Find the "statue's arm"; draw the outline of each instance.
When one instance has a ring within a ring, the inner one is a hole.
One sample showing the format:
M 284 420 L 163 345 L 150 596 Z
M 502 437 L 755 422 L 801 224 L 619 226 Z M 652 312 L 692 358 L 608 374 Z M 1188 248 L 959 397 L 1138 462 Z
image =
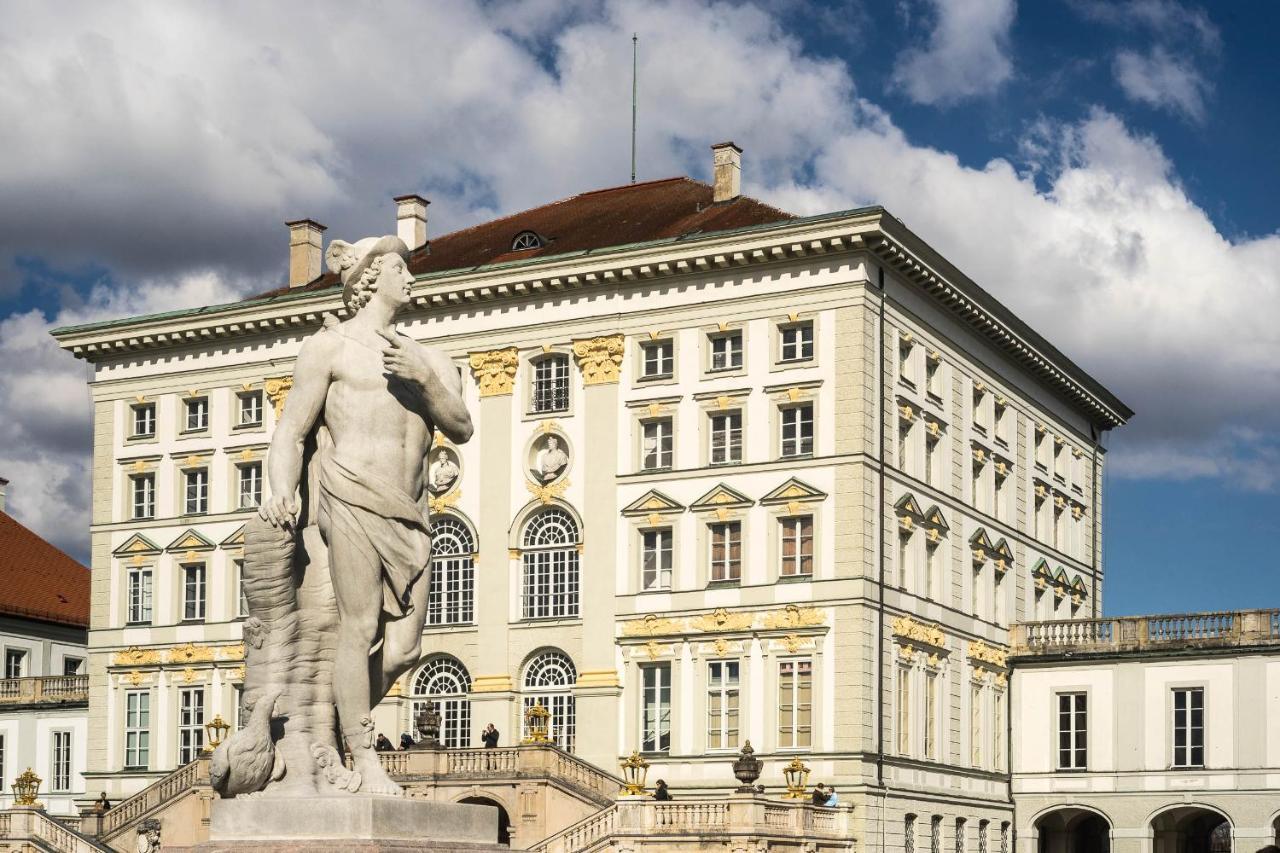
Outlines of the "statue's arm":
M 466 443 L 472 435 L 474 427 L 462 397 L 462 380 L 460 371 L 442 351 L 422 345 L 408 338 L 383 334 L 390 346 L 383 350 L 384 365 L 388 371 L 418 389 L 434 426 L 455 444 Z
M 322 410 L 330 382 L 336 336 L 324 329 L 306 341 L 297 359 L 293 377 L 293 385 L 273 435 L 268 457 L 268 475 L 272 496 L 260 509 L 260 515 L 276 526 L 294 527 L 301 509 L 296 494 L 301 478 L 304 443 Z

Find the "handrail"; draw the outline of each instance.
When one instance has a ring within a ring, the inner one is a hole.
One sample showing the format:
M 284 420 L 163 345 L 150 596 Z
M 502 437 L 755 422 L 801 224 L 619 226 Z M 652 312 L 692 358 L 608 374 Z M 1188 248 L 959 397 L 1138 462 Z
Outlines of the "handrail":
M 1011 630 L 1011 653 L 1016 656 L 1052 655 L 1068 651 L 1172 650 L 1176 649 L 1233 648 L 1275 644 L 1280 638 L 1280 609 L 1263 609 L 1085 619 L 1051 620 L 1015 624 Z
M 71 675 L 69 676 L 35 676 L 0 679 L 0 704 L 29 704 L 59 702 L 88 702 L 88 675 Z
M 617 804 L 613 803 L 533 845 L 528 850 L 532 853 L 547 853 L 554 849 L 569 851 L 579 851 L 583 849 L 583 844 L 593 842 L 607 836 L 613 831 L 617 816 Z
M 592 764 L 553 745 L 523 745 L 518 747 L 496 748 L 464 748 L 433 750 L 414 750 L 379 753 L 379 758 L 385 770 L 394 778 L 433 776 L 451 776 L 467 778 L 532 778 L 543 777 L 561 782 L 588 795 L 600 805 L 611 800 L 623 786 L 623 780 Z
M 208 783 L 208 758 L 198 758 L 160 778 L 136 794 L 107 811 L 102 819 L 101 837 L 106 840 L 114 837 L 156 808 L 184 794 L 201 782 Z
M 42 842 L 41 846 L 63 853 L 98 853 L 112 849 L 69 828 L 40 809 L 22 808 L 0 813 L 0 839 L 36 841 Z

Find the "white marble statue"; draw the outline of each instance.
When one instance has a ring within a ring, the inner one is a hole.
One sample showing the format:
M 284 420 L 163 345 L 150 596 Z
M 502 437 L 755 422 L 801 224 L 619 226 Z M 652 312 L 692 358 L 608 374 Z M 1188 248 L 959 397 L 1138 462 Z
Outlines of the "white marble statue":
M 542 483 L 549 483 L 557 479 L 568 464 L 569 456 L 559 447 L 559 438 L 553 434 L 546 437 L 544 448 L 538 452 L 535 461 L 538 476 Z
M 452 488 L 460 473 L 460 469 L 446 450 L 440 450 L 436 455 L 436 461 L 429 467 L 430 490 L 435 494 L 445 494 Z
M 245 622 L 246 670 L 243 709 L 249 721 L 216 750 L 210 766 L 214 786 L 225 796 L 256 794 L 287 797 L 339 792 L 384 795 L 404 793 L 383 770 L 375 751 L 371 709 L 419 658 L 426 607 L 430 550 L 425 464 L 436 428 L 458 445 L 470 439 L 473 424 L 462 400 L 460 372 L 445 355 L 395 332 L 392 318 L 409 302 L 413 279 L 406 267 L 408 249 L 398 237 L 388 236 L 350 243 L 334 240 L 326 255 L 329 268 L 340 276 L 350 318 L 328 325 L 304 343 L 296 363 L 291 390 L 272 439 L 267 465 L 272 495 L 246 529 L 244 581 L 251 617 Z M 341 752 L 352 756 L 352 770 L 344 768 Z

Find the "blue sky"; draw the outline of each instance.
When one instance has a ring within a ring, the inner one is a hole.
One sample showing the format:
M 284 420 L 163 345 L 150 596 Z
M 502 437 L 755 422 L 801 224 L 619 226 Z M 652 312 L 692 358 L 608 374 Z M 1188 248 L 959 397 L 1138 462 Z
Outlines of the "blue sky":
M 788 0 L 745 3 L 518 0 L 384 3 L 356 18 L 337 2 L 34 5 L 0 0 L 9 26 L 0 40 L 0 115 L 22 118 L 0 123 L 0 360 L 0 476 L 8 476 L 14 515 L 80 557 L 87 545 L 89 424 L 84 367 L 57 350 L 46 334 L 52 325 L 227 301 L 281 282 L 286 262 L 284 220 L 308 215 L 345 238 L 391 229 L 391 195 L 418 191 L 432 200 L 430 231 L 435 234 L 628 178 L 630 34 L 640 35 L 639 177 L 709 173 L 708 144 L 731 137 L 743 147 L 745 191 L 800 214 L 882 203 L 1135 408 L 1139 416 L 1111 437 L 1105 513 L 1109 613 L 1280 605 L 1274 544 L 1280 523 L 1280 248 L 1277 217 L 1280 66 L 1272 46 L 1280 5 L 1264 1 L 1206 5 L 1176 0 L 907 0 L 809 4 Z

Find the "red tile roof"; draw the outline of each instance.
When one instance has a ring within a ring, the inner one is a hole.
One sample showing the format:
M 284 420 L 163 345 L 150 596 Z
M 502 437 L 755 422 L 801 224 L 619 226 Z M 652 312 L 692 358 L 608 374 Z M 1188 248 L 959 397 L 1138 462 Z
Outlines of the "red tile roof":
M 0 510 L 0 614 L 29 618 L 87 628 L 90 620 L 90 570 L 49 543 L 4 512 Z
M 712 186 L 686 177 L 677 177 L 620 186 L 588 192 L 432 239 L 427 246 L 412 253 L 408 267 L 414 275 L 473 267 L 680 237 L 696 233 L 725 231 L 788 220 L 796 217 L 746 196 L 714 204 Z M 251 298 L 256 299 L 290 293 L 321 290 L 338 285 L 337 276 L 327 273 L 309 284 L 295 288 L 283 287 Z M 512 251 L 512 240 L 525 230 L 535 232 L 544 243 L 540 248 Z

